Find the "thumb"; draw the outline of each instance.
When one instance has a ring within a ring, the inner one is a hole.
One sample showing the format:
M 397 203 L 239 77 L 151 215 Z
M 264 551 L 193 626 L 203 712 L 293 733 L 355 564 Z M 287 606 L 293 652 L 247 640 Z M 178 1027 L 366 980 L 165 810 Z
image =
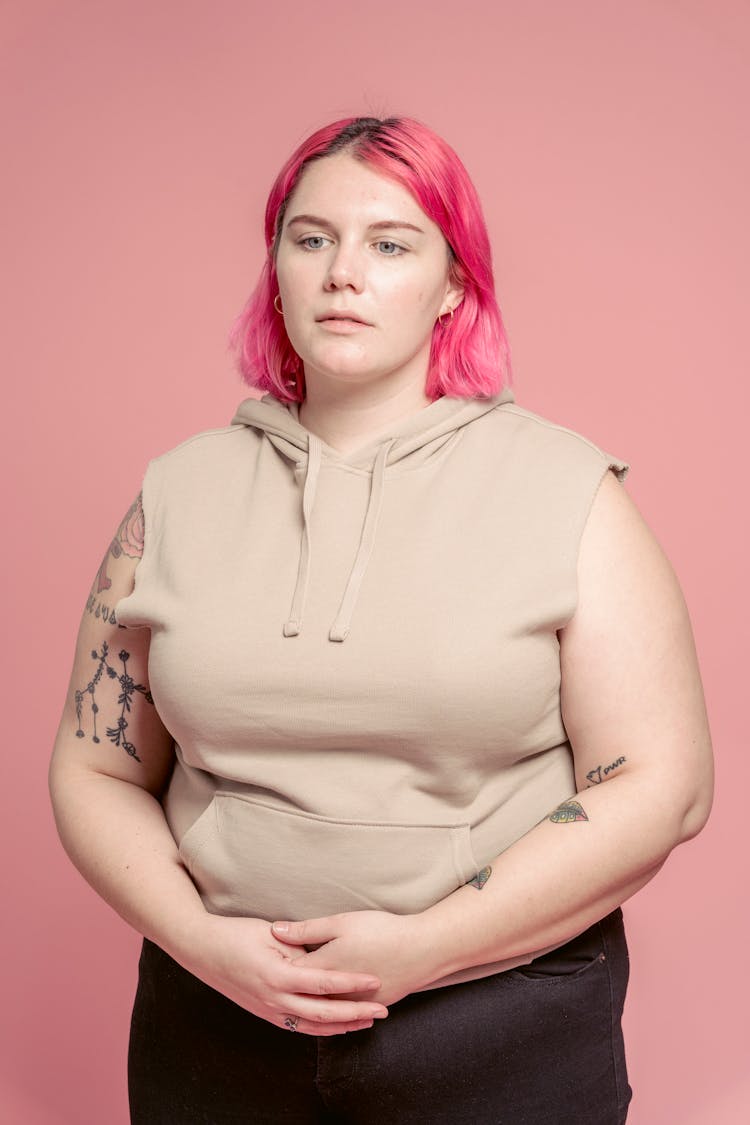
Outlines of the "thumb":
M 295 922 L 289 921 L 276 921 L 272 923 L 272 933 L 278 939 L 288 944 L 295 945 L 316 945 L 326 943 L 338 935 L 333 916 Z

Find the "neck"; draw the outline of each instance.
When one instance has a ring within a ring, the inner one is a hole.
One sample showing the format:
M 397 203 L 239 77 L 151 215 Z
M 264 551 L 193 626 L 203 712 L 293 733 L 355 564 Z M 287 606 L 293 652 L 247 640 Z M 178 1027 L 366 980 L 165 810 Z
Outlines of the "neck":
M 431 400 L 426 396 L 422 385 L 408 385 L 391 392 L 388 396 L 372 394 L 372 388 L 346 388 L 347 393 L 332 393 L 307 385 L 306 399 L 299 406 L 299 422 L 328 445 L 342 453 L 349 453 L 375 439 L 394 422 L 416 413 L 430 404 Z

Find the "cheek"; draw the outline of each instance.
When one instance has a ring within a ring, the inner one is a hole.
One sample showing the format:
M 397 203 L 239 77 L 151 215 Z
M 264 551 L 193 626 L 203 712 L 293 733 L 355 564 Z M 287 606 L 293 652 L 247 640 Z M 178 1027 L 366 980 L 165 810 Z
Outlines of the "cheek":
M 281 269 L 277 269 L 277 282 L 282 295 L 286 295 L 288 301 L 298 302 L 304 290 L 304 280 L 299 270 L 293 270 L 286 268 Z
M 420 268 L 410 271 L 405 271 L 404 276 L 398 280 L 396 300 L 409 305 L 416 313 L 426 313 L 431 315 L 434 308 L 441 303 L 445 289 L 446 280 L 436 262 L 420 263 Z
M 432 309 L 438 298 L 435 288 L 421 280 L 405 279 L 392 288 L 389 296 L 391 307 L 403 323 L 405 328 L 408 322 L 404 322 L 403 314 L 406 309 L 410 310 L 413 315 L 422 316 L 431 315 Z
M 279 286 L 288 292 L 301 298 L 314 282 L 315 278 L 316 263 L 315 256 L 289 253 L 285 247 L 278 255 L 276 261 L 276 275 Z

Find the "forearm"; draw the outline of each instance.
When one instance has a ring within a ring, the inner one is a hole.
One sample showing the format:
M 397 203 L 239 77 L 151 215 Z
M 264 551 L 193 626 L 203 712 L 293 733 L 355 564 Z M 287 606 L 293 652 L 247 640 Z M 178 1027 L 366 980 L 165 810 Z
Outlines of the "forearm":
M 158 800 L 147 791 L 134 784 L 90 771 L 68 768 L 51 770 L 50 786 L 58 832 L 69 857 L 84 877 L 121 917 L 140 933 L 154 941 L 183 964 L 190 945 L 191 930 L 205 918 L 206 912 L 196 888 L 180 861 L 176 845 Z
M 69 767 L 51 772 L 51 788 L 60 837 L 73 862 L 96 891 L 139 932 L 149 938 L 200 979 L 247 1010 L 277 1026 L 288 1026 L 288 1018 L 296 1017 L 295 1030 L 316 1035 L 342 1034 L 373 1025 L 373 1019 L 387 1016 L 387 1008 L 369 998 L 381 982 L 369 973 L 347 972 L 324 973 L 292 965 L 288 949 L 271 935 L 269 924 L 258 919 L 208 914 L 180 858 L 159 802 L 150 792 L 126 781 Z M 363 1000 L 338 999 L 361 993 Z
M 651 879 L 675 845 L 688 836 L 681 813 L 669 807 L 636 776 L 623 775 L 575 796 L 588 819 L 551 821 L 548 817 L 491 863 L 491 873 L 481 889 L 467 884 L 419 916 L 419 922 L 433 957 L 432 981 L 471 966 L 487 964 L 548 948 L 566 941 L 622 903 Z

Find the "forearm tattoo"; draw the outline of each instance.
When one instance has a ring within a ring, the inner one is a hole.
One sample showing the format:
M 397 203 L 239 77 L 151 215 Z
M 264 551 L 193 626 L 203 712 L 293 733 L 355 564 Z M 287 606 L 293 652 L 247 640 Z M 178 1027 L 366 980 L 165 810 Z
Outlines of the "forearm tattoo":
M 117 624 L 113 607 L 101 599 L 101 595 L 111 587 L 111 580 L 106 572 L 110 558 L 117 559 L 124 555 L 133 558 L 141 558 L 143 554 L 144 538 L 144 518 L 142 504 L 142 496 L 140 492 L 123 519 L 103 559 L 94 581 L 93 587 L 86 605 L 87 611 L 110 624 Z
M 573 799 L 568 799 L 560 804 L 546 819 L 554 823 L 570 823 L 580 821 L 588 821 L 588 817 L 584 809 L 580 803 Z
M 85 688 L 75 691 L 75 704 L 78 727 L 75 734 L 79 739 L 86 736 L 81 724 L 85 697 L 89 695 L 93 727 L 92 739 L 96 744 L 101 741 L 97 729 L 97 718 L 99 711 L 99 706 L 96 701 L 96 690 L 105 671 L 108 678 L 119 681 L 120 691 L 117 700 L 121 710 L 115 726 L 106 728 L 107 738 L 116 745 L 123 748 L 130 757 L 140 762 L 135 746 L 126 737 L 128 722 L 124 715 L 131 713 L 133 696 L 140 694 L 148 703 L 153 705 L 153 698 L 147 686 L 136 683 L 128 673 L 126 664 L 131 655 L 123 649 L 118 653 L 123 668 L 122 672 L 118 672 L 108 661 L 109 647 L 106 641 L 102 643 L 100 654 L 95 649 L 91 653 L 91 658 L 98 661 L 95 673 Z
M 626 762 L 626 758 L 622 756 L 610 764 L 604 767 L 600 765 L 588 772 L 586 776 L 589 783 L 589 787 L 599 784 L 607 778 L 610 774 L 621 766 Z
M 467 881 L 466 886 L 472 886 L 479 890 L 483 888 L 489 879 L 492 872 L 492 866 L 484 866 L 477 874 Z

